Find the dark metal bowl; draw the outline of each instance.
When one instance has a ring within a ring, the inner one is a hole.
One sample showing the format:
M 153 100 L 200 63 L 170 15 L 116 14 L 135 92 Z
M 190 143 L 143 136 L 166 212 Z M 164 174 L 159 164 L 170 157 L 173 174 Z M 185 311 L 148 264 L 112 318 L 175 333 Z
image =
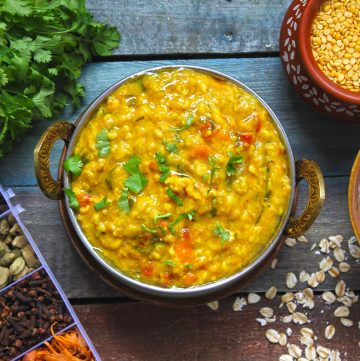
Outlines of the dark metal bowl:
M 281 123 L 269 107 L 256 93 L 240 82 L 224 74 L 208 69 L 200 67 L 179 65 L 154 68 L 134 74 L 117 82 L 92 102 L 76 121 L 76 125 L 63 121 L 52 124 L 43 134 L 34 151 L 35 173 L 40 187 L 46 196 L 60 201 L 61 212 L 65 227 L 72 239 L 75 246 L 86 262 L 110 284 L 135 298 L 160 304 L 181 306 L 207 302 L 223 297 L 238 290 L 257 275 L 271 260 L 279 250 L 286 236 L 297 237 L 305 232 L 310 226 L 318 215 L 325 197 L 324 182 L 320 169 L 315 162 L 308 160 L 294 161 L 290 144 Z M 185 288 L 165 288 L 141 282 L 126 275 L 113 266 L 96 251 L 83 232 L 77 220 L 74 212 L 69 206 L 68 200 L 64 198 L 62 187 L 69 188 L 71 182 L 63 167 L 63 163 L 66 158 L 72 155 L 74 146 L 81 135 L 81 131 L 104 100 L 120 86 L 126 82 L 141 77 L 145 74 L 170 70 L 186 68 L 201 72 L 232 83 L 243 89 L 258 99 L 263 106 L 267 109 L 285 147 L 288 161 L 292 189 L 286 213 L 281 222 L 275 235 L 268 245 L 258 257 L 246 267 L 228 277 L 207 284 Z M 309 197 L 305 211 L 299 218 L 295 219 L 292 214 L 296 204 L 297 183 L 303 178 L 307 180 L 309 187 Z M 63 139 L 66 144 L 59 166 L 59 173 L 60 177 L 56 182 L 51 176 L 49 166 L 50 153 L 53 145 L 58 139 Z

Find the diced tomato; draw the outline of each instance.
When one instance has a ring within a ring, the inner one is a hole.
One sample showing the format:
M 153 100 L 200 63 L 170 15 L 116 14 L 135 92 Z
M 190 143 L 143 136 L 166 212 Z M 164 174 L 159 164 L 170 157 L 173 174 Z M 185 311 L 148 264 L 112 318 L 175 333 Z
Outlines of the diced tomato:
M 157 170 L 158 167 L 157 166 L 156 162 L 152 160 L 152 161 L 149 162 L 149 169 L 153 170 L 153 171 Z
M 192 247 L 190 243 L 190 242 L 185 240 L 179 243 L 175 246 L 175 251 L 178 258 L 183 262 L 187 262 L 191 261 L 192 255 Z
M 245 143 L 247 144 L 251 144 L 252 143 L 254 139 L 254 135 L 249 133 L 243 133 L 245 134 L 240 134 L 240 140 Z
M 183 228 L 182 231 L 183 236 L 185 240 L 190 241 L 191 237 L 190 235 L 190 231 L 189 228 L 185 227 L 187 228 Z
M 201 123 L 199 127 L 199 130 L 203 139 L 207 140 L 211 140 L 211 139 L 213 135 L 214 131 L 216 131 L 216 129 L 213 129 L 213 125 L 209 122 L 203 122 L 205 123 Z
M 85 193 L 79 193 L 81 194 L 77 195 L 77 198 L 81 207 L 84 207 L 90 204 L 91 202 L 91 196 L 89 194 Z
M 187 272 L 183 277 L 183 280 L 185 284 L 190 285 L 194 284 L 194 282 L 195 282 L 197 278 L 195 274 L 191 272 Z
M 150 277 L 154 274 L 153 273 L 154 270 L 152 265 L 150 262 L 147 264 L 142 266 L 141 268 L 142 274 L 146 277 Z
M 191 153 L 194 158 L 202 158 L 206 159 L 209 157 L 211 150 L 211 148 L 205 144 L 199 144 L 195 146 L 194 147 Z

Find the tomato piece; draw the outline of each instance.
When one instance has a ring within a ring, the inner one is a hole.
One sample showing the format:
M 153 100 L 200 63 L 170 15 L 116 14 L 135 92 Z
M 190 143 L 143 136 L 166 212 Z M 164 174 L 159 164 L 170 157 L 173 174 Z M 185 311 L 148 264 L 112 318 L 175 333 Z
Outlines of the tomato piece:
M 152 161 L 149 162 L 149 169 L 153 171 L 156 171 L 158 168 L 156 162 L 152 160 Z
M 211 150 L 211 148 L 205 144 L 197 144 L 193 149 L 191 153 L 194 158 L 202 158 L 206 159 L 209 157 Z
M 254 135 L 253 134 L 245 133 L 244 134 L 240 134 L 240 140 L 245 143 L 247 144 L 251 144 L 252 143 L 254 139 Z
M 91 196 L 89 194 L 85 193 L 81 193 L 77 196 L 78 202 L 79 200 L 80 207 L 85 207 L 91 203 Z
M 152 276 L 154 271 L 153 267 L 151 263 L 149 263 L 147 264 L 142 266 L 141 269 L 142 274 L 146 277 L 150 277 Z
M 182 241 L 175 246 L 175 251 L 178 258 L 183 262 L 187 262 L 191 261 L 192 255 L 192 247 L 189 241 Z
M 197 278 L 195 274 L 191 272 L 187 272 L 183 277 L 183 280 L 185 284 L 190 285 L 194 284 Z
M 189 228 L 185 227 L 187 228 L 183 228 L 182 231 L 183 236 L 185 240 L 190 241 L 191 237 L 190 235 L 190 231 Z
M 199 127 L 199 130 L 203 139 L 208 140 L 209 140 L 212 138 L 214 130 L 212 125 L 211 122 L 203 122 L 205 123 L 201 123 Z

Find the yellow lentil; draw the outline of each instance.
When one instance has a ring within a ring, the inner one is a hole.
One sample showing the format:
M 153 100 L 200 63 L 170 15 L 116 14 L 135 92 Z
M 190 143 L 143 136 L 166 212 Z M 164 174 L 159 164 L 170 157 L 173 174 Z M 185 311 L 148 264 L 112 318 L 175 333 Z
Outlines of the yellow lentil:
M 130 81 L 120 86 L 98 109 L 83 129 L 73 152 L 86 160 L 80 175 L 72 177 L 71 186 L 79 202 L 78 220 L 89 241 L 104 257 L 121 271 L 136 279 L 165 287 L 187 287 L 211 282 L 230 275 L 246 266 L 264 250 L 277 232 L 282 218 L 287 211 L 291 190 L 287 152 L 268 112 L 257 99 L 234 84 L 188 69 L 145 74 L 141 79 Z M 129 187 L 125 200 L 127 211 L 117 202 L 123 198 L 125 182 L 132 178 L 124 165 L 135 154 L 140 160 L 140 171 L 148 182 L 138 194 Z M 103 158 L 99 153 L 98 135 L 105 131 L 110 144 L 107 155 Z M 106 197 L 108 204 L 100 209 L 95 209 L 95 205 Z M 229 168 L 229 159 L 238 159 L 242 163 Z M 168 188 L 181 200 L 176 202 L 169 195 Z M 181 128 L 190 117 L 191 113 L 193 123 Z M 169 175 L 161 182 L 160 174 L 167 171 Z M 182 216 L 195 211 L 194 219 Z
M 360 92 L 359 81 L 359 74 L 360 56 L 359 52 L 360 46 L 360 0 L 325 0 L 321 6 L 312 23 L 311 36 L 311 45 L 314 57 L 319 67 L 328 78 L 342 87 L 350 91 L 356 92 Z

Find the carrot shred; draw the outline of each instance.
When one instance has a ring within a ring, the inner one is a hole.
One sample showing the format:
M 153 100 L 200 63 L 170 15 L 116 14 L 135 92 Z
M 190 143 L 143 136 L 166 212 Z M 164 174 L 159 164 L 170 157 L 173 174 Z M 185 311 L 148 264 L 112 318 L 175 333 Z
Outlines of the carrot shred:
M 53 329 L 54 323 L 50 328 L 53 340 L 44 343 L 46 347 L 42 347 L 32 351 L 23 358 L 23 361 L 96 361 L 88 346 L 78 330 L 73 330 L 64 332 L 59 335 L 55 334 Z

